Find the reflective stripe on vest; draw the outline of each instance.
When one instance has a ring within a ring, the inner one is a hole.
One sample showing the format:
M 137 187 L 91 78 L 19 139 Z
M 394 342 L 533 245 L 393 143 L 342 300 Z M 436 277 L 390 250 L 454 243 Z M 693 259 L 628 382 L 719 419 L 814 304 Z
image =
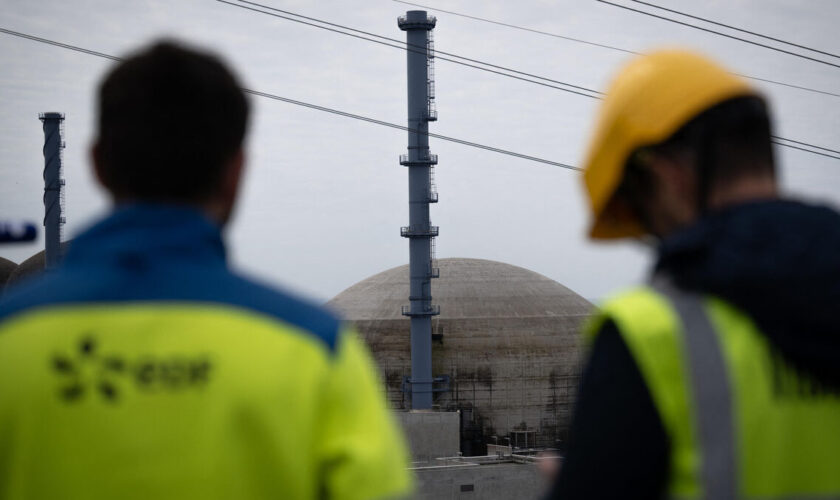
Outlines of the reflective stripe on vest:
M 655 279 L 653 283 L 654 288 L 668 298 L 679 317 L 682 324 L 686 342 L 685 356 L 689 374 L 689 380 L 694 394 L 700 451 L 703 458 L 700 464 L 700 475 L 705 499 L 734 500 L 738 490 L 733 430 L 731 394 L 725 364 L 717 337 L 699 296 L 681 291 L 665 279 Z

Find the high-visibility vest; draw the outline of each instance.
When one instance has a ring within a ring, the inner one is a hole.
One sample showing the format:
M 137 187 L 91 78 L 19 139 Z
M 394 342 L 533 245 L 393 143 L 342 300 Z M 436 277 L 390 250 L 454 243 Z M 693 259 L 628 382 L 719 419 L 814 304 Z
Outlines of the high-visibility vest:
M 137 204 L 122 207 L 76 239 L 61 267 L 6 293 L 0 301 L 0 500 L 56 499 L 69 500 L 309 499 L 358 500 L 409 495 L 413 481 L 401 432 L 386 407 L 373 361 L 361 339 L 330 313 L 308 302 L 241 277 L 227 269 L 220 228 L 196 211 L 185 207 Z
M 793 369 L 770 344 L 747 315 L 719 298 L 683 292 L 663 281 L 649 287 L 642 287 L 620 294 L 607 302 L 585 330 L 592 340 L 606 321 L 613 321 L 640 370 L 667 434 L 670 446 L 670 468 L 667 492 L 671 498 L 740 499 L 809 499 L 840 498 L 840 393 Z

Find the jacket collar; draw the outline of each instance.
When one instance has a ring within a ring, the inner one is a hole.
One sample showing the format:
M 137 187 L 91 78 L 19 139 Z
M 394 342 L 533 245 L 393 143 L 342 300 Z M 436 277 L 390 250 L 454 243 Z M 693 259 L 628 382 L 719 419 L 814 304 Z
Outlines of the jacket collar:
M 220 227 L 196 208 L 164 204 L 138 203 L 119 206 L 109 215 L 75 238 L 68 251 L 65 262 L 68 267 L 117 260 L 123 262 L 129 261 L 143 262 L 147 265 L 172 262 L 183 264 L 215 264 L 224 266 L 226 258 Z

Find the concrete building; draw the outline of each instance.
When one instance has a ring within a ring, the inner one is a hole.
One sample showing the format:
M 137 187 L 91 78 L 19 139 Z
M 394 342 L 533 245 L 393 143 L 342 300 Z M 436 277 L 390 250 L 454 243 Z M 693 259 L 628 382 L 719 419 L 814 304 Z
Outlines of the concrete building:
M 0 257 L 0 293 L 2 293 L 4 287 L 9 278 L 14 271 L 18 266 L 16 263 L 10 260 Z
M 426 500 L 483 499 L 481 500 L 537 499 L 545 495 L 547 487 L 550 486 L 540 474 L 536 464 L 511 461 L 501 461 L 497 463 L 471 463 L 465 461 L 434 467 L 423 467 L 414 469 L 417 486 L 416 498 Z
M 10 287 L 24 280 L 42 273 L 46 270 L 46 251 L 42 250 L 23 261 L 11 271 L 6 282 L 6 288 Z M 60 244 L 60 257 L 66 254 L 68 248 L 72 240 L 68 240 Z
M 487 260 L 454 258 L 439 260 L 440 278 L 436 284 L 435 299 L 441 308 L 441 314 L 433 319 L 433 374 L 436 378 L 434 408 L 444 411 L 460 411 L 461 451 L 464 455 L 484 455 L 487 443 L 511 444 L 515 448 L 562 447 L 565 440 L 580 369 L 579 329 L 592 308 L 589 302 L 555 281 L 523 268 Z M 409 278 L 408 266 L 401 266 L 379 273 L 343 291 L 328 304 L 356 326 L 373 353 L 382 373 L 389 403 L 397 411 L 411 407 L 403 382 L 410 374 L 409 320 L 401 315 Z

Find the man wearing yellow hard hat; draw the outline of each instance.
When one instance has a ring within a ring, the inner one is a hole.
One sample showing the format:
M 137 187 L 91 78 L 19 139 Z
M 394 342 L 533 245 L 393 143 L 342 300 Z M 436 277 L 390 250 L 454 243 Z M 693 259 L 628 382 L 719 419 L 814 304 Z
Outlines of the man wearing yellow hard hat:
M 656 244 L 657 258 L 650 283 L 618 294 L 606 301 L 586 329 L 591 354 L 583 375 L 569 449 L 552 492 L 554 498 L 656 498 L 725 499 L 840 498 L 840 324 L 834 311 L 840 304 L 840 215 L 832 209 L 779 198 L 767 103 L 755 89 L 714 62 L 689 51 L 666 50 L 639 57 L 620 72 L 603 101 L 585 165 L 584 181 L 592 216 L 590 235 L 593 239 L 643 238 Z

